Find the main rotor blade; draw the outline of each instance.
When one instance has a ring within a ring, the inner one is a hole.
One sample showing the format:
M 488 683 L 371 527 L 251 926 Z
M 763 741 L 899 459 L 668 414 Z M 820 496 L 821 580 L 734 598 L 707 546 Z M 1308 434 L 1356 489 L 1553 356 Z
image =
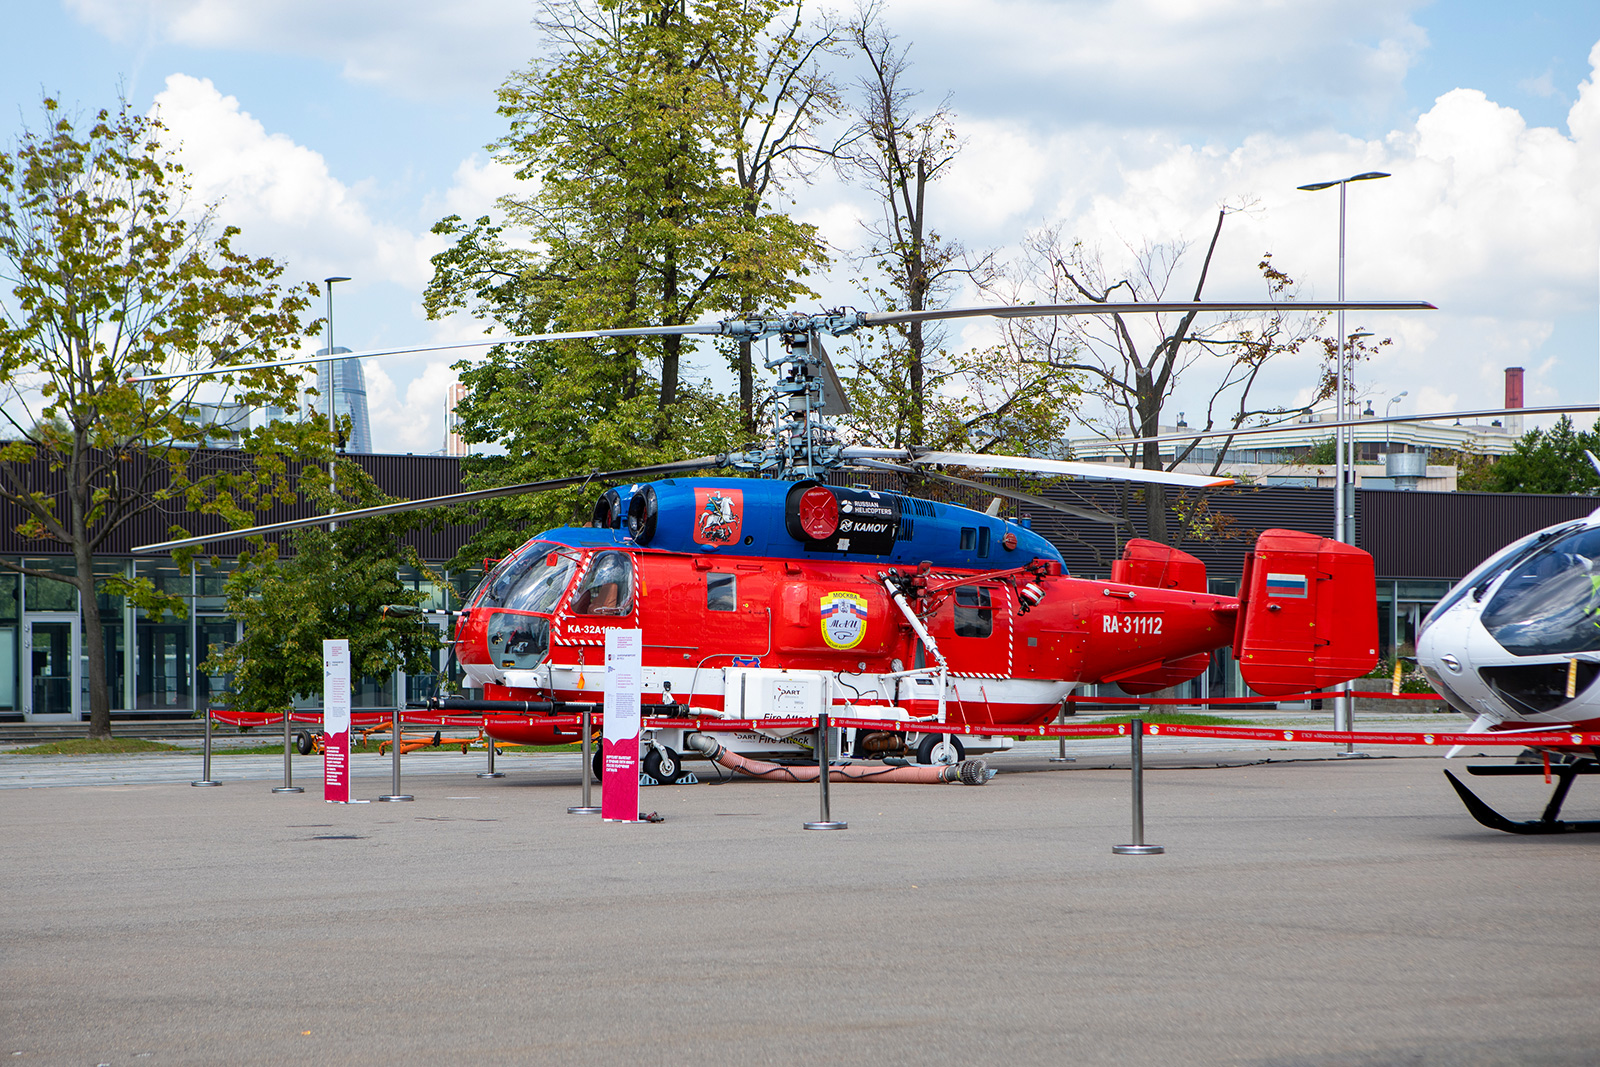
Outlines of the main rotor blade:
M 977 490 L 994 495 L 1002 496 L 1038 507 L 1055 511 L 1093 522 L 1111 524 L 1125 524 L 1127 520 L 1102 512 L 1061 503 L 1013 489 L 966 479 L 938 471 L 914 468 L 878 460 L 865 459 L 857 461 L 860 466 L 870 469 L 889 471 L 928 478 Z
M 1095 479 L 1169 485 L 1190 488 L 1222 487 L 1235 484 L 1234 479 L 1116 466 L 1110 464 L 1055 460 L 1037 457 L 1020 457 L 954 452 L 928 452 L 910 453 L 906 450 L 850 447 L 842 451 L 846 460 L 869 458 L 909 462 L 915 465 L 938 464 L 988 469 L 1028 471 Z
M 643 327 L 499 336 L 446 344 L 412 346 L 297 357 L 265 362 L 218 366 L 204 369 L 129 377 L 127 382 L 138 383 L 218 375 L 262 369 L 318 364 L 341 360 L 430 352 L 448 352 L 522 342 L 645 336 L 703 334 L 715 335 L 723 332 L 721 324 L 701 324 L 697 325 Z
M 820 360 L 823 376 L 822 407 L 818 410 L 825 415 L 838 415 L 851 413 L 853 409 L 832 361 L 823 344 L 820 332 L 812 332 L 809 343 L 815 357 Z
M 1184 430 L 1148 437 L 1106 437 L 1097 439 L 1097 443 L 1120 445 L 1128 445 L 1154 442 L 1167 443 L 1226 437 L 1243 437 L 1329 429 L 1415 422 L 1436 422 L 1453 419 L 1556 414 L 1571 414 L 1600 412 L 1600 406 L 1592 403 L 1557 406 L 1485 409 L 1384 416 L 1364 416 L 1349 418 L 1343 421 L 1331 420 L 1311 423 L 1283 422 L 1261 426 L 1251 426 L 1234 429 L 1202 430 Z M 1290 411 L 1281 414 L 1295 415 L 1300 413 Z
M 598 472 L 582 475 L 465 492 L 412 501 L 407 501 L 252 527 L 140 546 L 130 549 L 133 554 L 149 554 L 184 547 L 287 531 L 338 522 L 542 491 L 595 480 L 607 480 L 723 466 L 725 455 L 701 457 L 635 468 Z
M 863 325 L 881 325 L 979 317 L 1020 318 L 1091 315 L 1208 312 L 1273 312 L 1292 313 L 1314 311 L 1388 311 L 1433 310 L 1437 306 L 1425 301 L 1309 301 L 1124 302 L 1091 302 L 1044 305 L 1014 305 L 891 312 L 869 312 L 862 315 Z

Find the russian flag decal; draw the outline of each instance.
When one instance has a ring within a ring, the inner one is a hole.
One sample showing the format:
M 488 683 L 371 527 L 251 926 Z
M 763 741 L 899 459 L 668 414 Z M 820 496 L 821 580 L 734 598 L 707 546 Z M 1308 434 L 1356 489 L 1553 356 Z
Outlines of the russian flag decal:
M 1306 598 L 1308 594 L 1308 577 L 1303 574 L 1268 573 L 1266 577 L 1266 589 L 1268 597 L 1291 598 Z

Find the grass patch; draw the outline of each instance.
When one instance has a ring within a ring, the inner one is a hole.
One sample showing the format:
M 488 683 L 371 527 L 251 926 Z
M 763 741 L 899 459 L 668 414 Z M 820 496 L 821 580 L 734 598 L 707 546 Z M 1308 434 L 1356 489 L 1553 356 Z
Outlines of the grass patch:
M 113 738 L 107 739 L 93 739 L 83 738 L 69 739 L 12 750 L 12 754 L 40 756 L 109 754 L 121 754 L 186 751 L 183 747 L 136 738 Z
M 1140 716 L 1141 720 L 1147 724 L 1205 726 L 1255 726 L 1260 724 L 1256 721 L 1198 713 L 1178 712 L 1163 712 Z M 1093 722 L 1081 725 L 1125 725 L 1131 723 L 1133 716 L 1129 715 L 1093 720 Z

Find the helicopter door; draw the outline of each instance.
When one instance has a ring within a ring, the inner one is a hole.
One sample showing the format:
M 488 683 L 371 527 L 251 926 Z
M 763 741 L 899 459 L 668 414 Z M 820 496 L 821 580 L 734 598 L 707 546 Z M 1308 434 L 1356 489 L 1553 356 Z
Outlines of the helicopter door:
M 990 675 L 1007 673 L 1011 660 L 1011 623 L 1010 600 L 1005 586 L 982 584 L 957 587 L 946 609 L 939 613 L 940 625 L 934 634 L 952 672 Z
M 633 608 L 633 561 L 628 553 L 616 551 L 603 551 L 595 554 L 572 599 L 570 611 L 575 615 L 616 617 L 631 615 Z

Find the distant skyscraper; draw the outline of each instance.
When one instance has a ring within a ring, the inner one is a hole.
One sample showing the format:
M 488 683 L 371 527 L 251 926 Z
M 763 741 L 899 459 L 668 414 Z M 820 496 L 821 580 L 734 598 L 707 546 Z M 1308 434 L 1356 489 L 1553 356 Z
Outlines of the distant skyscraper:
M 335 413 L 342 419 L 347 415 L 351 422 L 351 432 L 345 450 L 352 453 L 372 453 L 372 445 L 364 375 L 359 359 L 333 361 L 333 400 Z M 317 364 L 317 387 L 320 397 L 319 405 L 325 411 L 330 393 L 327 364 Z M 348 348 L 336 345 L 332 354 L 350 352 Z M 328 349 L 319 349 L 316 355 L 328 355 Z

